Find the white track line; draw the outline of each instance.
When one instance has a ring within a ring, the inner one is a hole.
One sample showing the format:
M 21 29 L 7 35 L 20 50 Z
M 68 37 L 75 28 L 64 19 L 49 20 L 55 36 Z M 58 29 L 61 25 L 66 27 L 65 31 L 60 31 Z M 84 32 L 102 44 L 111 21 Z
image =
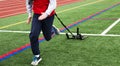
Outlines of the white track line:
M 104 35 L 113 28 L 116 24 L 120 22 L 120 18 L 117 20 L 106 29 L 100 34 L 103 35 Z
M 4 0 L 0 0 L 1 1 L 6 1 Z
M 14 9 L 2 11 L 0 12 L 3 13 L 12 11 L 19 10 L 23 10 L 24 12 L 25 8 L 20 8 L 18 9 Z
M 87 34 L 83 33 L 85 34 L 82 33 L 82 35 L 91 36 L 111 36 L 116 37 L 120 37 L 120 35 L 110 34 L 103 35 L 101 34 Z M 4 32 L 9 33 L 26 33 L 24 34 L 29 33 L 31 32 L 29 31 L 18 31 L 6 30 L 0 30 L 0 32 L 6 33 Z M 66 33 L 61 32 L 60 34 L 65 35 Z M 77 33 L 72 33 L 75 35 Z M 68 32 L 68 34 L 69 34 L 69 33 Z

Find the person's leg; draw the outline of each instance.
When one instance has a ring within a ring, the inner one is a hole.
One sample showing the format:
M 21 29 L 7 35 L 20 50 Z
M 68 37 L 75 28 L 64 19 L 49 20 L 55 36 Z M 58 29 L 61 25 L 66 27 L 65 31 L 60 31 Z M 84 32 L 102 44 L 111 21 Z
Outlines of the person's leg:
M 43 34 L 46 40 L 49 41 L 52 37 L 53 32 L 54 33 L 52 25 L 53 25 L 54 18 L 54 14 L 53 16 L 49 17 L 42 21 L 42 28 Z
M 35 14 L 34 14 L 32 22 L 31 32 L 29 36 L 30 38 L 30 42 L 32 51 L 34 55 L 33 61 L 30 63 L 33 65 L 38 65 L 38 64 L 42 59 L 40 56 L 39 43 L 38 39 L 41 29 L 41 23 L 38 19 L 39 15 Z
M 31 31 L 30 36 L 29 34 L 30 40 L 31 48 L 34 55 L 36 55 L 40 54 L 39 45 L 38 39 L 41 29 L 41 22 L 39 22 L 38 17 L 40 15 L 34 14 L 32 22 Z

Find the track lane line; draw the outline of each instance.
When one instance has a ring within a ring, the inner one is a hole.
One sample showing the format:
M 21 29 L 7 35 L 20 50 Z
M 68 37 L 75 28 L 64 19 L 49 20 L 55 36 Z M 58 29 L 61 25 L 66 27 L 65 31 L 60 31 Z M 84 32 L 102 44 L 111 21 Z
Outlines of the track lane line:
M 7 28 L 13 26 L 18 25 L 26 22 L 24 21 L 22 21 L 20 22 L 8 25 L 1 27 L 0 28 L 1 29 Z
M 74 7 L 67 9 L 66 9 L 62 11 L 57 12 L 58 14 L 61 13 L 71 10 L 77 9 L 78 8 L 87 6 L 93 4 L 103 1 L 105 0 L 97 0 L 99 1 L 92 2 L 82 5 Z

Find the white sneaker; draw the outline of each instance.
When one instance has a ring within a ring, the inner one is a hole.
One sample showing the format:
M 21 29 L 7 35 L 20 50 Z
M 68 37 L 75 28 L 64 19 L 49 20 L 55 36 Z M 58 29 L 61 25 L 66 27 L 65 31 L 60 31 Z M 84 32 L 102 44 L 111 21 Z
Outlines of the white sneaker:
M 42 59 L 40 56 L 38 57 L 34 57 L 32 63 L 31 61 L 31 65 L 35 66 L 38 65 L 38 64 Z

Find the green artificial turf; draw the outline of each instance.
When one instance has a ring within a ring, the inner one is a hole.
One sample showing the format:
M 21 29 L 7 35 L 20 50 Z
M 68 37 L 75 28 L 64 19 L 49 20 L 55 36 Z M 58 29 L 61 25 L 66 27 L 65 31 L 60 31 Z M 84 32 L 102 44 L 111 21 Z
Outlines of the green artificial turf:
M 50 41 L 49 42 L 45 41 L 41 43 L 40 44 L 41 56 L 43 59 L 38 66 L 120 66 L 120 42 L 120 37 L 100 36 L 88 36 L 88 38 L 84 40 L 68 40 L 65 35 L 59 35 L 57 36 L 56 36 Z M 106 0 L 92 4 L 74 9 L 71 8 L 86 4 L 97 1 L 95 0 L 84 0 L 86 1 L 60 6 L 56 9 L 56 11 L 58 14 L 58 15 L 64 23 L 66 25 L 72 24 L 75 22 L 82 20 L 82 19 L 92 15 L 93 14 L 94 14 L 119 2 L 119 0 Z M 120 17 L 120 11 L 119 6 L 117 6 L 89 20 L 79 24 L 78 25 L 71 28 L 70 29 L 72 32 L 76 32 L 76 27 L 79 27 L 81 33 L 94 34 L 100 34 L 113 23 Z M 0 32 L 0 55 L 4 54 L 10 51 L 20 47 L 28 43 L 29 43 L 29 34 L 21 33 L 8 33 Z M 5 18 L 0 19 L 0 28 L 11 24 L 18 23 L 24 21 L 24 22 L 18 25 L 16 25 L 0 29 L 0 30 L 4 30 L 23 31 L 30 31 L 30 27 L 31 25 L 26 24 L 25 21 L 27 18 L 27 14 L 20 14 L 22 15 L 13 16 Z M 5 60 L 0 62 L 0 66 L 30 66 L 31 61 L 33 56 L 30 48 L 29 48 Z M 120 29 L 120 23 L 119 23 L 113 27 L 107 34 L 111 34 L 120 35 L 119 27 Z M 63 28 L 63 27 L 55 17 L 55 19 L 54 24 L 59 28 Z M 116 20 L 105 20 L 100 18 L 116 18 Z M 67 9 L 71 9 L 72 10 L 69 10 L 61 13 L 59 12 Z M 93 20 L 96 18 L 98 18 L 98 20 Z

